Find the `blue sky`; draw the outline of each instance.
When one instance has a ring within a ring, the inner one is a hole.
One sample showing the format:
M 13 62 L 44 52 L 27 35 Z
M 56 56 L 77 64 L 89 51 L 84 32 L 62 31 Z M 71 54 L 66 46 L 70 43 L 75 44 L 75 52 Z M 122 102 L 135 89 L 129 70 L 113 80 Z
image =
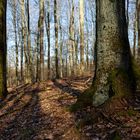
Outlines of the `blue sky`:
M 7 13 L 7 24 L 8 42 L 8 59 L 14 66 L 15 60 L 15 50 L 14 37 L 12 19 L 11 9 L 9 5 L 8 4 Z M 58 6 L 59 12 L 58 10 L 61 20 L 62 28 L 65 40 L 66 39 L 68 39 L 68 32 L 69 16 L 70 10 L 69 5 L 67 0 L 58 0 Z M 94 36 L 93 34 L 95 34 L 95 22 L 93 25 L 92 20 L 92 13 L 95 21 L 95 5 L 92 3 L 89 2 L 92 0 L 88 0 L 86 1 L 85 2 L 85 8 L 87 9 L 86 12 L 87 12 L 85 15 L 87 19 L 88 22 L 85 21 L 85 35 L 86 33 L 86 25 L 88 25 L 88 33 L 89 33 Z M 39 4 L 36 3 L 35 0 L 30 0 L 30 20 L 31 30 L 33 34 L 33 32 L 37 32 L 38 21 L 39 11 Z M 133 44 L 133 24 L 134 17 L 135 5 L 134 4 L 130 4 L 129 9 L 129 17 L 130 21 L 129 30 L 129 35 L 130 45 L 132 48 Z M 54 48 L 54 30 L 53 11 L 53 1 L 51 1 L 51 49 L 51 53 L 53 56 Z M 75 32 L 78 32 L 79 20 L 79 16 L 78 12 L 79 12 L 78 4 L 78 0 L 74 0 L 75 8 L 75 26 L 77 31 Z M 89 46 L 91 46 L 92 47 L 95 40 L 94 37 L 90 37 L 92 38 L 89 38 Z M 36 45 L 35 42 L 35 36 L 32 34 L 32 45 L 33 47 Z M 44 46 L 47 46 L 47 39 L 46 34 L 45 32 L 44 42 Z M 46 48 L 45 52 L 47 51 L 47 47 L 44 48 Z M 85 43 L 86 41 L 86 35 L 85 37 Z M 47 58 L 47 54 L 45 58 L 46 60 Z M 37 0 L 36 0 L 37 2 L 39 1 Z

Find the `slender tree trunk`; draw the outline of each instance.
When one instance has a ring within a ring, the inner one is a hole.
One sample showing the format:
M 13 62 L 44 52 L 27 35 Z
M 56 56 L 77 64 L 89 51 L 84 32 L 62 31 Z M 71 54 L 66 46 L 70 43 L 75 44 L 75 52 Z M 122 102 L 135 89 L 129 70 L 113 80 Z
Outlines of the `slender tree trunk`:
M 47 52 L 48 56 L 48 66 L 47 64 L 48 68 L 48 79 L 52 78 L 49 76 L 51 76 L 50 63 L 50 0 L 48 0 L 48 6 L 47 4 L 48 7 L 46 11 L 47 11 L 47 18 L 45 17 L 46 30 L 48 43 L 48 54 Z
M 31 52 L 32 48 L 31 47 L 31 35 L 30 31 L 31 33 L 30 28 L 30 17 L 29 4 L 29 0 L 27 0 L 27 28 L 28 26 L 27 30 L 28 29 L 27 44 L 28 48 L 27 46 L 28 52 L 28 59 L 29 73 L 30 74 L 29 77 L 30 81 L 33 82 L 35 81 L 35 79 L 33 71 L 32 57 Z
M 59 72 L 58 68 L 59 70 L 58 65 L 58 21 L 57 8 L 57 0 L 54 0 L 54 16 L 55 30 L 55 60 L 56 74 L 56 79 L 60 78 L 59 77 Z
M 89 32 L 88 23 L 88 19 L 87 21 L 88 13 L 87 15 L 88 12 L 86 10 L 86 14 L 87 14 L 85 18 L 86 18 L 86 29 L 87 33 L 86 42 L 86 68 L 88 71 L 89 67 L 89 39 L 88 41 L 89 37 Z
M 97 23 L 96 48 L 96 70 L 95 77 L 93 82 L 92 89 L 90 92 L 94 93 L 93 96 L 93 104 L 94 106 L 98 106 L 102 104 L 111 97 L 118 97 L 120 98 L 131 94 L 135 88 L 135 82 L 131 64 L 131 56 L 128 38 L 127 25 L 125 14 L 125 1 L 123 0 L 117 0 L 113 1 L 107 0 L 96 0 L 97 4 Z
M 127 0 L 127 9 L 126 13 L 127 21 L 127 28 L 129 25 L 129 0 Z
M 78 35 L 77 38 L 75 37 L 75 47 L 74 48 L 75 48 L 75 74 L 78 74 L 78 42 L 79 42 L 79 38 L 78 38 Z M 76 36 L 76 35 L 75 35 Z
M 22 34 L 21 36 L 21 44 L 20 57 L 20 77 L 21 75 L 20 82 L 23 83 L 24 83 L 24 79 L 23 70 L 23 60 L 24 52 L 23 39 Z M 20 34 L 20 31 L 19 32 Z
M 136 55 L 136 35 L 137 31 L 136 33 L 137 29 L 137 9 L 135 13 L 134 26 L 134 30 L 133 35 L 134 33 L 134 38 L 133 43 L 134 41 L 133 48 L 133 55 L 135 59 Z M 136 4 L 136 10 L 137 8 L 137 2 Z
M 62 79 L 63 75 L 63 56 L 62 58 L 63 52 L 63 45 L 62 32 L 62 28 L 61 23 L 59 23 L 60 35 L 60 76 Z
M 80 21 L 80 74 L 83 75 L 84 69 L 84 0 L 80 0 L 80 17 L 79 15 Z
M 17 5 L 17 0 L 14 0 L 13 3 L 13 8 L 12 6 L 13 10 L 13 23 L 14 27 L 15 41 L 15 45 L 16 59 L 16 84 L 17 86 L 19 81 L 18 68 L 18 62 L 19 64 L 18 59 L 18 49 L 17 36 L 17 11 L 16 13 Z
M 40 71 L 40 70 L 39 66 L 41 65 L 39 65 L 40 63 L 39 55 L 40 53 L 39 54 L 40 50 L 39 46 L 40 44 L 39 40 L 40 32 L 40 24 L 39 26 L 40 20 L 39 22 L 40 18 L 39 17 L 38 24 L 38 30 L 37 37 L 36 50 L 37 51 L 36 56 L 36 61 L 37 59 L 36 66 L 36 82 L 40 81 L 40 73 L 39 75 Z
M 86 68 L 88 71 L 89 67 L 89 54 L 88 51 L 89 53 L 89 48 L 88 39 L 87 39 L 86 52 Z
M 5 0 L 0 0 L 0 99 L 6 97 L 7 93 L 7 88 L 6 73 L 6 56 L 7 50 L 6 31 L 6 9 L 7 1 Z
M 40 17 L 39 24 L 40 28 L 39 26 L 40 36 L 40 81 L 43 81 L 44 79 L 44 0 L 40 0 Z
M 25 19 L 25 5 L 23 4 L 25 4 L 24 0 L 21 0 L 20 3 L 21 7 L 21 11 L 22 25 L 22 32 L 23 44 L 24 48 L 23 46 L 24 50 L 25 62 L 26 79 L 25 78 L 27 84 L 29 81 L 28 77 L 29 79 L 28 75 L 29 76 L 28 74 L 29 70 L 28 61 L 28 56 L 27 41 L 27 37 L 26 39 L 27 35 L 27 28 L 25 22 L 26 24 Z
M 69 43 L 70 41 L 69 46 L 69 58 L 70 64 L 69 62 L 70 66 L 70 76 L 72 74 L 73 76 L 74 72 L 74 51 L 75 53 L 74 48 L 75 47 L 74 44 L 75 41 L 74 38 L 75 40 L 74 35 L 74 4 L 73 0 L 72 1 L 72 6 L 70 18 L 69 33 Z
M 138 47 L 137 60 L 140 65 L 140 0 L 137 0 L 137 4 L 136 2 L 137 6 L 137 19 L 138 33 Z

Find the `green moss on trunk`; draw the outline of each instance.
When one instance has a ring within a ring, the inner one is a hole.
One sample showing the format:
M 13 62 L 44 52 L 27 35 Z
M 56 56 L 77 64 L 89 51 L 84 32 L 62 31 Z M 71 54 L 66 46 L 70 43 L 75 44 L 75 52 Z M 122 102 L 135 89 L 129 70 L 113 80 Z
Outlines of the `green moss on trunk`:
M 110 101 L 112 100 L 116 102 L 117 99 L 118 101 L 118 102 L 123 98 L 125 98 L 126 99 L 131 97 L 133 93 L 134 89 L 133 84 L 133 79 L 130 75 L 130 72 L 128 72 L 122 69 L 114 69 L 109 75 L 107 81 L 108 79 L 108 81 L 107 85 L 104 86 L 109 87 L 108 92 L 108 98 L 102 95 L 105 93 L 97 94 L 96 96 L 97 87 L 98 89 L 99 80 L 97 80 L 98 78 L 95 79 L 92 86 L 88 89 L 80 96 L 75 104 L 71 107 L 71 111 L 75 111 L 91 105 L 98 106 L 99 106 L 105 103 L 109 98 L 109 102 L 112 104 L 114 102 Z M 105 97 L 106 99 L 103 98 Z
M 109 95 L 111 96 L 115 95 L 116 96 L 122 97 L 126 96 L 130 96 L 132 93 L 133 85 L 132 87 L 132 82 L 133 82 L 131 78 L 128 74 L 128 72 L 122 69 L 116 69 L 114 70 L 110 73 L 108 81 L 110 86 L 110 91 Z

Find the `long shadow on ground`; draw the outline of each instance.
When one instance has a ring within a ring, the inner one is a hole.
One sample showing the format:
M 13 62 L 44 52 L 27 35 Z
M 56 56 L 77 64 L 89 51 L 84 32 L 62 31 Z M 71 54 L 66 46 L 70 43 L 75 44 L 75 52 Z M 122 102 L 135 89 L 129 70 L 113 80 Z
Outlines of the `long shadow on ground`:
M 0 132 L 0 140 L 45 140 L 43 139 L 50 140 L 59 140 L 66 139 L 62 137 L 62 136 L 69 131 L 72 126 L 73 128 L 73 122 L 67 117 L 67 112 L 66 112 L 58 105 L 53 102 L 51 103 L 48 96 L 52 96 L 52 93 L 57 94 L 53 92 L 48 95 L 47 91 L 42 88 L 41 88 L 39 84 L 35 84 L 37 85 L 33 87 L 33 85 L 22 87 L 21 92 L 16 93 L 13 98 L 11 94 L 11 98 L 9 101 L 9 96 L 4 102 L 7 104 L 1 108 L 0 113 L 0 125 L 1 123 Z M 55 110 L 53 105 L 55 105 L 57 110 Z M 68 118 L 67 122 L 67 119 L 64 118 Z
M 55 80 L 53 81 L 54 83 L 54 85 L 60 89 L 65 93 L 66 92 L 73 96 L 80 96 L 81 92 L 80 90 L 75 89 L 71 87 L 69 86 L 71 85 L 64 85 L 60 83 Z

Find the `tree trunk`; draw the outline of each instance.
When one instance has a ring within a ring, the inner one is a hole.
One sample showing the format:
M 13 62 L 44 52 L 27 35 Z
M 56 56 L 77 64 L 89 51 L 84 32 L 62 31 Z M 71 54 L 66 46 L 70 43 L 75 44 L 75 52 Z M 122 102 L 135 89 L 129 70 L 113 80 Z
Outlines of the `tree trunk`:
M 137 7 L 137 19 L 138 33 L 138 47 L 137 60 L 140 66 L 140 0 L 138 0 L 136 1 Z
M 40 18 L 39 16 L 38 25 L 38 30 L 37 37 L 36 50 L 37 51 L 36 56 L 36 61 L 37 59 L 36 64 L 36 82 L 39 82 L 40 80 L 40 70 L 39 65 L 40 67 L 39 63 L 40 64 L 39 54 L 40 50 L 39 46 L 40 44 L 39 40 L 40 32 L 40 24 L 39 26 L 40 20 L 39 22 Z
M 74 49 L 75 53 L 75 74 L 77 75 L 79 71 L 78 70 L 78 46 L 79 40 L 78 36 L 76 37 L 75 38 L 75 42 L 74 46 L 75 50 Z M 75 36 L 76 36 L 76 35 L 75 34 Z
M 134 29 L 133 27 L 134 33 L 133 31 L 134 36 L 133 43 L 134 41 L 133 48 L 133 56 L 135 59 L 136 55 L 136 41 L 137 31 L 136 33 L 137 29 L 137 10 L 136 10 L 135 15 L 134 24 L 133 22 L 134 26 Z M 137 2 L 136 4 L 136 9 L 137 9 Z
M 26 73 L 25 71 L 26 75 L 26 77 L 25 78 L 27 84 L 29 81 L 28 77 L 29 79 L 28 75 L 29 76 L 28 74 L 29 70 L 28 61 L 28 57 L 27 42 L 27 28 L 25 22 L 26 24 L 25 19 L 25 1 L 23 0 L 20 1 L 21 11 L 21 16 L 22 22 L 21 20 L 22 24 L 22 31 L 23 45 L 24 50 L 25 62 L 25 69 Z
M 70 63 L 69 61 L 70 67 L 70 77 L 72 73 L 73 76 L 74 72 L 74 51 L 75 53 L 74 49 L 75 45 L 74 47 L 74 40 L 75 42 L 74 37 L 74 4 L 73 0 L 72 1 L 72 7 L 70 15 L 70 19 L 69 32 L 69 59 Z
M 32 57 L 31 52 L 32 48 L 31 47 L 31 35 L 30 31 L 31 33 L 30 28 L 30 17 L 29 4 L 29 0 L 27 0 L 27 25 L 28 29 L 27 27 L 28 30 L 27 43 L 28 48 L 27 46 L 28 50 L 28 58 L 29 72 L 30 76 L 29 77 L 31 82 L 34 82 L 35 80 L 34 74 L 33 71 Z
M 86 10 L 86 15 L 87 13 L 86 18 L 86 33 L 87 31 L 86 35 L 87 33 L 86 42 L 86 70 L 89 70 L 89 34 L 88 21 L 87 16 L 88 18 L 88 13 L 87 15 L 88 12 Z
M 80 18 L 79 16 L 80 20 L 80 74 L 83 75 L 84 69 L 84 0 L 80 0 Z
M 58 64 L 58 23 L 57 10 L 57 0 L 54 0 L 54 16 L 55 30 L 55 60 L 56 74 L 56 79 L 60 78 L 59 77 Z
M 93 104 L 94 106 L 98 106 L 102 104 L 111 97 L 123 97 L 131 94 L 134 89 L 135 82 L 131 65 L 131 59 L 129 43 L 128 39 L 127 24 L 125 14 L 125 1 L 123 0 L 96 0 L 97 12 L 96 10 L 97 17 L 96 26 L 97 30 L 96 41 L 96 46 L 95 50 L 96 56 L 96 71 L 92 87 L 92 92 L 94 93 L 93 98 Z
M 129 25 L 129 0 L 127 0 L 127 9 L 126 13 L 127 21 L 127 28 Z
M 47 4 L 48 8 L 46 11 L 47 13 L 47 17 L 45 17 L 46 30 L 48 43 L 48 79 L 52 78 L 50 77 L 51 73 L 50 66 L 50 0 L 48 0 L 48 6 Z
M 21 83 L 24 83 L 24 75 L 23 75 L 23 55 L 24 55 L 24 52 L 23 52 L 24 51 L 24 45 L 23 45 L 23 37 L 21 37 L 21 51 L 20 51 L 20 81 Z M 22 35 L 21 35 L 22 36 Z
M 18 49 L 17 36 L 17 11 L 16 13 L 17 5 L 17 1 L 15 0 L 13 2 L 13 8 L 12 6 L 13 10 L 13 21 L 14 29 L 15 39 L 15 43 L 16 57 L 16 84 L 17 86 L 19 81 L 18 70 Z
M 60 35 L 60 76 L 62 79 L 63 75 L 63 56 L 62 58 L 63 52 L 63 45 L 62 32 L 62 28 L 61 23 L 59 23 Z
M 6 73 L 6 56 L 7 50 L 6 35 L 6 9 L 7 1 L 5 0 L 1 0 L 0 3 L 0 47 L 1 45 L 0 50 L 0 99 L 6 97 L 7 93 L 7 88 Z
M 44 0 L 40 0 L 40 13 L 39 17 L 40 15 L 39 19 L 40 18 L 39 22 L 39 26 L 40 38 L 40 81 L 43 81 L 44 79 Z

